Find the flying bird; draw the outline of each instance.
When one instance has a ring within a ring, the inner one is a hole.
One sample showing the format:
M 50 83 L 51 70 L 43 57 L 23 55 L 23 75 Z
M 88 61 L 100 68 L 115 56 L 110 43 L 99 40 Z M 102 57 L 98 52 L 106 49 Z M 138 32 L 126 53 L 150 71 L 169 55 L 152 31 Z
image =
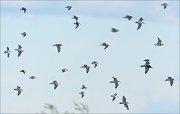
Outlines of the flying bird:
M 163 46 L 164 45 L 161 40 L 157 37 L 158 39 L 158 43 L 153 45 L 156 45 L 156 47 L 159 46 Z
M 99 45 L 104 46 L 104 50 L 109 47 L 109 44 L 108 44 L 105 42 Z
M 80 24 L 77 20 L 74 24 L 76 25 L 75 29 L 79 27 Z
M 143 20 L 143 18 L 140 18 L 139 20 L 135 22 L 136 24 L 137 22 L 138 26 L 137 30 L 141 28 L 142 24 L 145 24 Z
M 18 57 L 20 57 L 21 53 L 25 51 L 23 49 L 22 51 L 22 46 L 18 45 L 18 49 L 14 49 L 17 51 L 18 51 Z
M 24 74 L 28 71 L 23 70 L 19 71 L 22 72 Z
M 111 95 L 112 99 L 113 102 L 116 98 L 117 96 L 118 98 L 117 93 L 114 93 L 114 95 Z
M 28 34 L 25 32 L 21 33 L 22 36 L 24 37 Z
M 88 88 L 84 85 L 82 85 L 81 89 L 86 89 Z
M 78 21 L 78 17 L 76 16 L 74 16 L 71 18 L 76 20 L 76 23 Z
M 98 64 L 98 62 L 96 61 L 94 61 L 91 63 L 95 65 L 94 68 L 96 68 Z
M 63 67 L 62 72 L 68 72 L 68 69 L 64 68 Z
M 173 85 L 174 79 L 172 77 L 168 77 L 165 81 L 169 81 L 171 86 Z
M 167 3 L 163 3 L 163 4 L 160 5 L 164 7 L 165 10 L 168 5 Z
M 133 17 L 129 15 L 127 15 L 124 17 L 122 18 L 126 18 L 130 21 Z
M 81 94 L 81 98 L 83 98 L 85 93 L 81 91 L 79 94 Z
M 79 68 L 86 68 L 86 73 L 88 73 L 90 68 L 90 66 L 89 66 L 85 64 L 86 65 L 84 65 Z
M 19 10 L 21 10 L 25 13 L 27 9 L 25 7 L 21 7 L 21 9 Z
M 60 44 L 55 44 L 52 46 L 56 46 L 57 48 L 58 53 L 60 53 L 61 47 L 62 46 L 64 45 Z
M 54 89 L 56 89 L 57 88 L 59 83 L 57 81 L 53 81 L 53 82 L 49 84 L 54 84 Z
M 124 105 L 128 111 L 129 109 L 128 104 L 129 104 L 126 100 L 125 96 L 123 96 L 122 100 L 123 101 L 118 104 L 124 104 Z
M 35 79 L 37 77 L 33 76 L 30 76 L 29 79 Z
M 140 66 L 141 67 L 145 67 L 145 75 L 149 70 L 149 68 L 152 68 L 149 61 L 151 60 L 147 59 L 143 61 L 147 62 L 145 64 Z
M 111 28 L 111 32 L 115 33 L 119 31 L 119 30 L 115 28 Z
M 73 7 L 71 6 L 67 6 L 64 8 L 67 8 L 69 10 Z
M 117 78 L 113 77 L 112 76 L 113 79 L 114 80 L 109 83 L 114 83 L 115 85 L 115 90 L 118 86 L 119 80 L 118 82 Z
M 6 51 L 3 52 L 8 55 L 7 56 L 9 59 L 10 53 L 11 52 L 8 46 Z
M 13 90 L 19 91 L 18 92 L 18 96 L 22 93 L 20 92 L 24 90 L 19 86 L 17 86 L 17 88 Z

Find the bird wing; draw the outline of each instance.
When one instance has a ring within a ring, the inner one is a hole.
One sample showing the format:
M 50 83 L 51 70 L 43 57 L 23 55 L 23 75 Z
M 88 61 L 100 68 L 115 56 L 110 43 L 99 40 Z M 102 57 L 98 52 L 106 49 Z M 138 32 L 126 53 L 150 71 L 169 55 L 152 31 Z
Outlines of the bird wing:
M 147 65 L 145 65 L 145 74 L 149 71 L 149 67 L 148 69 Z
M 54 84 L 54 88 L 55 90 L 58 86 L 58 84 Z
M 18 44 L 18 49 L 21 49 L 23 47 L 19 45 Z
M 95 64 L 94 68 L 98 67 L 97 66 L 97 64 Z
M 108 44 L 107 46 L 106 44 L 104 50 L 109 47 L 108 46 Z
M 18 56 L 19 58 L 22 52 L 20 51 L 18 51 Z
M 89 71 L 89 67 L 87 68 L 86 69 L 86 73 L 90 72 Z
M 116 81 L 115 86 L 115 90 L 118 86 L 118 83 Z
M 164 5 L 164 10 L 167 6 L 168 5 Z
M 58 53 L 60 53 L 60 51 L 61 47 L 59 46 L 57 46 Z
M 18 90 L 18 96 L 22 93 L 20 92 L 22 91 Z
M 113 101 L 114 101 L 116 97 L 113 96 L 112 102 Z
M 7 53 L 7 57 L 9 58 L 10 54 L 11 53 Z
M 124 97 L 123 95 L 122 102 L 124 102 L 125 104 L 126 100 L 125 95 Z
M 7 47 L 7 51 L 9 51 L 9 47 Z
M 143 20 L 143 18 L 141 18 L 140 17 L 139 22 L 142 22 Z
M 143 25 L 140 23 L 138 23 L 138 27 L 137 30 Z
M 127 104 L 124 104 L 124 106 L 125 106 L 128 111 L 129 109 L 129 108 Z
M 173 83 L 173 80 L 170 80 L 170 84 L 172 87 Z
M 157 36 L 158 40 L 158 44 L 160 44 L 162 42 Z

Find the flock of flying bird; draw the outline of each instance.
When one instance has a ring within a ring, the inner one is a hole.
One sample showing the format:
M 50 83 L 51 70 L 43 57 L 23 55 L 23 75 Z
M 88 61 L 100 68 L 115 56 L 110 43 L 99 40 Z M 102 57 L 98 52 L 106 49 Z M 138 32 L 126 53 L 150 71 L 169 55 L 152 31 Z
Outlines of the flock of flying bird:
M 152 66 L 150 65 L 150 61 L 149 59 L 145 59 L 145 64 L 140 66 L 145 68 L 145 74 L 147 73 Z M 19 58 L 24 51 L 21 45 L 18 45 L 18 48 L 14 50 L 18 52 L 18 56 Z M 125 109 L 129 110 L 128 103 L 126 100 L 125 96 L 122 97 L 122 102 L 118 103 L 121 104 L 122 104 L 127 108 Z M 137 30 L 139 30 L 144 23 L 144 22 L 143 18 L 140 18 L 139 20 L 134 23 L 137 23 L 138 25 Z M 73 24 L 77 25 L 75 27 L 76 30 L 79 27 L 80 23 L 78 22 L 78 18 L 77 16 L 73 16 L 72 19 L 75 19 L 75 23 Z M 115 89 L 117 88 L 120 81 L 116 80 L 118 79 L 114 77 L 112 77 L 113 79 L 114 80 L 109 83 L 114 83 L 115 85 Z M 88 73 L 91 67 L 86 64 L 85 64 L 79 68 L 81 68 L 87 69 L 86 70 L 86 73 Z M 61 49 L 62 44 L 54 44 L 53 46 L 57 47 L 57 50 L 59 54 Z M 58 87 L 59 83 L 55 80 L 49 84 L 53 84 L 55 90 Z M 173 85 L 173 83 L 174 79 L 172 77 L 168 77 L 165 81 L 169 81 L 171 86 Z M 20 86 L 17 86 L 17 88 L 13 90 L 17 90 L 18 92 L 18 96 L 20 95 L 23 90 Z M 110 45 L 105 42 L 99 45 L 104 47 L 104 50 L 108 48 Z M 7 56 L 9 59 L 11 51 L 10 50 L 8 46 L 7 49 L 7 50 L 3 52 L 8 55 Z M 160 39 L 158 37 L 158 41 L 157 44 L 153 44 L 157 46 L 162 46 L 164 45 Z M 113 93 L 115 94 L 111 95 L 113 101 L 118 97 L 117 93 Z M 95 69 L 98 65 L 98 62 L 96 61 L 91 62 L 91 64 L 93 64 Z M 115 33 L 119 31 L 119 30 L 115 28 L 111 28 L 111 32 Z M 129 15 L 126 15 L 124 18 L 128 19 L 130 21 L 133 17 Z M 160 5 L 164 7 L 165 10 L 168 5 L 167 3 L 164 3 Z M 22 10 L 25 14 L 27 10 L 25 7 L 24 7 L 23 7 L 19 10 Z M 24 32 L 20 34 L 23 36 L 21 37 L 26 37 L 28 33 Z M 82 99 L 86 93 L 82 91 L 78 94 L 81 94 Z M 72 6 L 69 6 L 65 7 L 68 11 L 71 10 Z M 81 89 L 83 90 L 88 88 L 84 85 L 82 85 Z M 64 68 L 63 70 L 62 68 L 62 72 L 68 72 L 68 69 Z M 37 77 L 33 76 L 28 77 L 31 79 L 35 79 Z M 24 75 L 26 72 L 25 70 L 21 70 L 21 71 Z

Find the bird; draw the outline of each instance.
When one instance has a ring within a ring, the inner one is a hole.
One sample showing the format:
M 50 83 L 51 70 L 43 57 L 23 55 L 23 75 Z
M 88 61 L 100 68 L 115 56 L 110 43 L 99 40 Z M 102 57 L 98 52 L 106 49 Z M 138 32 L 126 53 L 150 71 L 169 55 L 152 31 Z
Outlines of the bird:
M 65 68 L 64 69 L 63 67 L 62 72 L 67 72 L 69 70 Z
M 127 15 L 124 17 L 122 18 L 126 18 L 130 21 L 133 17 L 129 15 Z
M 118 82 L 117 78 L 113 77 L 112 76 L 113 79 L 114 80 L 109 83 L 114 83 L 115 85 L 115 90 L 118 86 L 119 80 Z
M 21 53 L 25 51 L 23 49 L 22 51 L 22 46 L 18 45 L 18 49 L 14 49 L 17 51 L 18 51 L 18 57 L 20 57 Z
M 143 18 L 140 18 L 139 20 L 135 22 L 136 24 L 137 22 L 138 26 L 137 30 L 141 28 L 142 24 L 145 24 L 143 20 Z
M 113 102 L 116 98 L 117 96 L 118 98 L 117 93 L 114 93 L 114 95 L 111 95 L 112 99 Z
M 156 47 L 159 46 L 163 46 L 164 45 L 161 40 L 157 37 L 158 39 L 158 43 L 153 45 L 156 45 Z
M 69 10 L 73 7 L 71 6 L 67 6 L 64 8 L 67 8 Z
M 95 65 L 94 68 L 96 68 L 98 64 L 98 62 L 96 61 L 92 61 L 94 62 L 90 62 Z
M 10 53 L 11 52 L 8 46 L 6 51 L 3 52 L 8 55 L 7 56 L 9 59 Z
M 84 85 L 82 85 L 81 89 L 86 89 L 88 88 Z
M 167 3 L 163 3 L 163 4 L 160 5 L 164 7 L 165 10 L 168 5 Z
M 81 98 L 83 98 L 85 93 L 81 91 L 79 94 L 81 94 Z
M 124 104 L 124 105 L 128 111 L 129 109 L 128 104 L 129 104 L 126 100 L 125 96 L 123 96 L 122 100 L 123 101 L 118 104 Z
M 62 46 L 64 45 L 60 44 L 55 44 L 52 46 L 56 46 L 57 48 L 58 53 L 60 53 L 61 47 Z
M 24 74 L 28 71 L 23 70 L 19 71 L 22 72 Z
M 79 68 L 86 68 L 86 73 L 88 73 L 90 68 L 90 66 L 89 66 L 85 64 Z
M 30 76 L 29 79 L 35 79 L 37 77 L 33 76 Z
M 170 81 L 170 84 L 172 87 L 174 80 L 172 77 L 169 77 L 164 81 Z
M 149 63 L 150 59 L 145 59 L 144 62 L 145 60 L 145 64 L 150 64 L 150 61 Z
M 146 61 L 146 63 L 145 64 L 140 66 L 141 67 L 145 67 L 145 75 L 149 70 L 149 68 L 153 68 L 152 67 L 149 62 L 150 61 Z
M 54 89 L 56 89 L 57 88 L 59 83 L 58 82 L 54 80 L 52 83 L 49 84 L 54 84 Z
M 78 21 L 78 17 L 76 16 L 74 16 L 71 18 L 76 20 L 76 23 Z
M 28 34 L 25 32 L 21 33 L 22 36 L 24 37 Z
M 104 46 L 104 50 L 110 46 L 110 45 L 105 42 L 99 45 Z
M 74 24 L 76 25 L 75 29 L 79 27 L 80 24 L 77 20 Z
M 119 30 L 115 28 L 111 28 L 111 32 L 115 33 L 119 31 Z
M 13 90 L 19 91 L 18 92 L 18 96 L 22 93 L 20 92 L 24 90 L 19 86 L 17 86 L 17 88 Z
M 24 14 L 25 13 L 27 9 L 25 7 L 21 7 L 20 11 L 21 10 L 23 10 Z

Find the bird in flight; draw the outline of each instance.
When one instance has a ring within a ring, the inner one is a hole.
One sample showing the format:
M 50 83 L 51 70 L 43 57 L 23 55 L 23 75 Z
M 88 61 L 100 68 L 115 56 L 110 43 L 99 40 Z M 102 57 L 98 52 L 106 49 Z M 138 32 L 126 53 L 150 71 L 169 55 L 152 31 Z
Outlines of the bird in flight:
M 19 71 L 22 72 L 24 74 L 28 71 L 23 70 Z
M 3 52 L 8 55 L 7 56 L 9 59 L 10 53 L 11 52 L 8 46 L 6 51 Z
M 21 33 L 22 36 L 24 37 L 28 34 L 25 32 Z
M 86 89 L 88 88 L 84 85 L 82 85 L 81 89 Z
M 90 68 L 90 66 L 89 66 L 85 64 L 79 68 L 86 68 L 86 73 L 88 73 Z
M 78 17 L 76 16 L 74 16 L 71 18 L 76 20 L 76 23 L 78 21 Z
M 138 26 L 137 30 L 141 28 L 142 24 L 145 24 L 143 20 L 143 18 L 140 18 L 139 20 L 135 22 L 136 24 L 137 22 Z
M 35 79 L 37 77 L 33 76 L 30 76 L 29 79 Z
M 54 89 L 56 89 L 57 88 L 59 83 L 57 81 L 53 81 L 53 82 L 49 84 L 54 84 Z
M 104 50 L 109 47 L 109 44 L 108 44 L 105 42 L 99 45 L 104 46 Z
M 129 109 L 128 104 L 129 104 L 126 100 L 125 96 L 123 96 L 122 100 L 123 101 L 118 104 L 124 104 L 124 105 L 128 111 Z
M 122 18 L 126 18 L 130 21 L 133 17 L 129 15 L 127 15 L 124 17 Z
M 17 51 L 18 51 L 18 57 L 20 57 L 21 53 L 25 51 L 23 49 L 22 51 L 22 46 L 18 45 L 18 49 L 14 49 Z
M 72 6 L 67 6 L 64 8 L 68 8 L 66 9 L 71 10 Z
M 81 98 L 83 98 L 85 93 L 81 91 L 79 94 L 81 94 Z
M 52 46 L 56 46 L 57 48 L 58 53 L 60 53 L 61 47 L 62 46 L 64 45 L 60 44 L 55 44 Z
M 141 67 L 145 67 L 145 74 L 150 70 L 148 69 L 153 67 L 150 66 L 150 62 L 149 61 L 151 60 L 148 59 L 143 60 L 145 61 L 145 64 L 140 66 Z
M 111 32 L 115 33 L 119 31 L 119 30 L 115 28 L 111 28 Z
M 96 68 L 98 64 L 98 62 L 96 61 L 94 61 L 91 63 L 95 65 L 94 68 Z
M 116 98 L 117 96 L 118 98 L 117 93 L 114 93 L 114 95 L 111 95 L 112 99 L 113 102 Z
M 62 72 L 68 72 L 68 69 L 64 68 L 63 67 Z
M 114 83 L 115 85 L 115 90 L 118 86 L 119 80 L 118 82 L 117 78 L 113 77 L 112 76 L 113 79 L 114 80 L 109 83 Z
M 76 25 L 75 29 L 79 27 L 80 24 L 77 20 L 74 24 Z
M 17 88 L 13 90 L 19 91 L 18 92 L 18 96 L 22 93 L 20 92 L 24 90 L 19 86 L 17 86 Z
M 27 9 L 25 7 L 21 7 L 21 9 L 19 10 L 21 10 L 25 13 Z
M 156 45 L 156 47 L 159 46 L 163 46 L 164 45 L 161 40 L 157 37 L 158 39 L 158 43 L 153 45 Z
M 163 4 L 160 5 L 164 7 L 165 10 L 168 5 L 167 3 L 163 3 Z
M 171 86 L 173 85 L 174 79 L 172 77 L 168 77 L 165 81 L 169 81 Z

